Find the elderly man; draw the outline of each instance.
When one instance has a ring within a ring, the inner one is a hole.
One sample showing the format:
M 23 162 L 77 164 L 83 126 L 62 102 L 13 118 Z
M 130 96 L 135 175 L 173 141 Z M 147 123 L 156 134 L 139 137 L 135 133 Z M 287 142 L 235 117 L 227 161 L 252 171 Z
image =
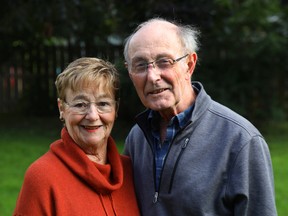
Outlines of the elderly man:
M 126 140 L 124 152 L 132 158 L 136 191 L 139 204 L 143 216 L 164 216 L 168 215 L 179 216 L 189 215 L 202 216 L 231 216 L 276 216 L 273 174 L 269 149 L 263 137 L 255 127 L 245 119 L 231 110 L 211 99 L 200 82 L 190 82 L 197 62 L 198 38 L 199 32 L 192 27 L 170 22 L 160 18 L 154 18 L 139 25 L 133 33 L 126 40 L 124 54 L 129 75 L 140 99 L 147 110 L 137 116 L 135 125 L 131 130 Z

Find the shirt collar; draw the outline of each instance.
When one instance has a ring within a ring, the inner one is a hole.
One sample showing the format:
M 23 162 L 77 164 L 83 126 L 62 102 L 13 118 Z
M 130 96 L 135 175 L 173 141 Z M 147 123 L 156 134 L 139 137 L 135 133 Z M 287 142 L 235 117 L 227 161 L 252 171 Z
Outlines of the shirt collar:
M 194 104 L 192 104 L 192 105 L 182 112 L 175 116 L 170 120 L 168 125 L 176 124 L 181 129 L 187 124 L 192 115 Z M 151 110 L 150 111 L 148 117 L 148 121 L 149 121 L 152 128 L 152 130 L 156 130 L 159 128 L 159 124 L 161 116 L 160 116 L 159 112 Z

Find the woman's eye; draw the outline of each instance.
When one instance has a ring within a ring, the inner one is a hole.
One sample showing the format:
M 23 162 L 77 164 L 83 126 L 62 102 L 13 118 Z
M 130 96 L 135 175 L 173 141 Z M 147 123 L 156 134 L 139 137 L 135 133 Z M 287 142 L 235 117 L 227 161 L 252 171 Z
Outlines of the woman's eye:
M 75 103 L 73 106 L 73 107 L 80 108 L 84 108 L 88 106 L 88 103 L 82 102 L 77 102 L 79 103 Z
M 97 106 L 103 107 L 108 106 L 112 106 L 110 102 L 102 101 L 101 101 L 97 103 Z

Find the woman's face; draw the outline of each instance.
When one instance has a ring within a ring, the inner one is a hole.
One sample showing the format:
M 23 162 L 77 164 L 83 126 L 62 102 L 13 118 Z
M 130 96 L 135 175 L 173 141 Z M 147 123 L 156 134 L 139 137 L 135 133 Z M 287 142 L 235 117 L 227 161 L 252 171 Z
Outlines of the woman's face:
M 83 89 L 73 92 L 70 88 L 66 92 L 66 101 L 58 101 L 58 105 L 60 113 L 64 120 L 68 132 L 74 141 L 87 153 L 91 150 L 95 148 L 100 147 L 107 144 L 107 140 L 111 132 L 116 116 L 116 104 L 113 96 L 107 93 L 101 86 L 96 88 L 95 86 L 90 85 Z M 88 105 L 86 109 L 83 109 L 86 105 Z

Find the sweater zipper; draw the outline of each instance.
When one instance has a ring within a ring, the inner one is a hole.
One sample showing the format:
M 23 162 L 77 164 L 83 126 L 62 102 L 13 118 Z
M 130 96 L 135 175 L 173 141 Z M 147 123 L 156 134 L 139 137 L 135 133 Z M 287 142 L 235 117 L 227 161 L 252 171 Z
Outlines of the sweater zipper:
M 178 156 L 174 167 L 173 170 L 170 182 L 168 193 L 171 193 L 172 187 L 174 181 L 175 173 L 177 169 L 179 161 L 185 149 L 186 148 L 189 141 L 189 137 L 188 139 L 187 137 L 182 145 L 181 151 L 180 152 Z
M 159 187 L 157 190 L 156 185 L 156 170 L 155 157 L 155 153 L 153 149 L 152 144 L 150 143 L 146 133 L 144 133 L 144 135 L 149 144 L 151 150 L 153 154 L 153 167 L 154 185 L 154 189 L 155 191 L 153 199 L 153 203 L 157 203 L 160 191 L 163 168 L 160 175 L 159 183 Z M 173 183 L 175 174 L 178 163 L 189 141 L 189 138 L 186 138 L 184 142 L 184 144 L 182 144 L 182 148 L 180 153 L 177 158 L 175 166 L 174 166 L 170 182 L 169 191 L 170 193 Z M 169 153 L 174 140 L 175 140 L 175 138 L 180 131 L 184 131 L 183 130 L 182 128 L 174 137 L 172 141 L 168 150 L 167 155 L 168 156 Z M 164 168 L 166 161 L 167 157 L 166 156 L 163 166 Z M 185 128 L 186 128 L 192 121 L 185 126 Z M 145 131 L 143 128 L 142 131 Z M 139 123 L 138 125 L 140 126 Z
M 155 152 L 156 151 L 152 150 L 153 154 L 153 170 L 154 184 L 154 188 L 155 192 L 154 194 L 153 203 L 157 203 L 158 199 L 159 191 L 160 187 L 160 183 L 162 174 L 162 171 L 161 173 L 159 182 L 159 186 L 157 189 L 156 184 L 156 167 L 155 156 Z M 151 148 L 153 149 L 152 146 Z
M 189 138 L 187 138 L 183 141 L 185 142 L 182 144 L 181 150 L 178 156 L 174 167 L 172 173 L 171 180 L 170 178 L 169 191 L 168 191 L 170 194 L 174 180 L 174 178 L 179 161 L 185 149 L 186 148 L 189 141 Z M 155 191 L 153 201 L 153 203 L 157 203 L 158 202 L 159 192 L 160 194 L 161 181 L 162 177 L 163 169 L 162 170 L 160 176 L 159 183 L 159 187 L 157 191 L 156 184 L 156 178 L 155 171 L 156 167 L 155 163 L 155 159 L 154 160 L 154 183 Z M 171 148 L 173 141 L 172 141 L 167 153 L 167 155 L 164 162 L 163 167 L 164 169 L 165 163 L 166 165 L 166 160 Z M 153 157 L 155 158 L 154 151 L 153 152 Z
M 155 191 L 154 196 L 153 203 L 157 203 L 158 199 L 158 196 L 159 192 Z
M 155 193 L 154 194 L 153 203 L 157 203 L 158 199 L 160 185 L 159 183 L 159 187 L 157 190 L 156 183 L 156 171 L 155 156 L 155 152 L 153 148 L 153 146 L 149 141 L 149 140 L 146 134 L 144 133 L 145 136 L 147 141 L 148 141 L 149 145 L 153 155 L 153 169 L 154 185 L 154 189 Z M 160 179 L 161 180 L 162 173 L 161 172 Z
M 168 153 L 169 154 L 172 144 L 173 141 L 172 141 L 167 152 L 167 154 L 164 161 L 159 180 L 159 185 L 157 189 L 156 184 L 156 168 L 155 155 L 155 151 L 153 151 L 153 159 L 154 163 L 153 161 L 154 178 L 154 183 L 155 191 L 153 201 L 153 203 L 157 203 L 158 201 L 158 199 L 160 191 L 162 176 L 163 171 L 166 161 Z
M 178 156 L 172 172 L 172 176 L 171 176 L 169 188 L 168 193 L 171 193 L 172 188 L 174 180 L 175 175 L 178 165 L 179 162 L 181 157 L 189 142 L 190 138 L 186 137 L 188 138 L 185 138 L 184 143 L 182 143 L 181 150 Z M 190 122 L 183 128 L 179 131 L 178 132 L 175 136 L 173 140 L 173 142 L 178 133 L 180 133 L 180 132 L 185 130 L 185 127 L 186 129 L 188 125 L 192 124 L 192 121 Z M 170 149 L 169 150 L 170 152 Z

